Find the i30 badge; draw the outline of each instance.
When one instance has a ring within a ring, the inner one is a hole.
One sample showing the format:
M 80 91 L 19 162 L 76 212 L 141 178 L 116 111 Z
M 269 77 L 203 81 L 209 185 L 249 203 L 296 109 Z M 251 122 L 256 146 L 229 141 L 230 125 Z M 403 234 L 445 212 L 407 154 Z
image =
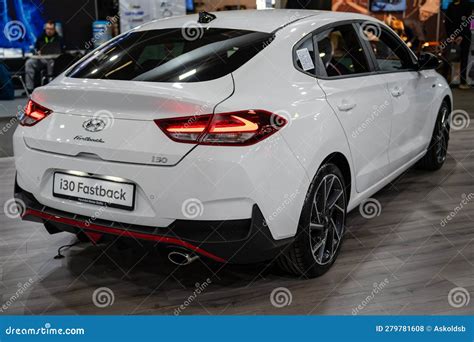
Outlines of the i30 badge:
M 105 120 L 94 118 L 86 121 L 82 125 L 84 129 L 90 132 L 98 132 L 103 130 L 106 126 Z

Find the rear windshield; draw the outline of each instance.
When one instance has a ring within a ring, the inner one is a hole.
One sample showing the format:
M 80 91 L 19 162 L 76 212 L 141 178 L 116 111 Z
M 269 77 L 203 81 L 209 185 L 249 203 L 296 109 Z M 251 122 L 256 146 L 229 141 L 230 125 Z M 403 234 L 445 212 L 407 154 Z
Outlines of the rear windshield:
M 243 30 L 208 28 L 196 27 L 196 31 L 192 35 L 181 29 L 168 29 L 132 32 L 112 41 L 101 48 L 69 72 L 66 76 L 75 78 L 145 81 L 156 82 L 197 82 L 215 79 L 231 73 L 249 60 L 271 42 L 274 34 Z

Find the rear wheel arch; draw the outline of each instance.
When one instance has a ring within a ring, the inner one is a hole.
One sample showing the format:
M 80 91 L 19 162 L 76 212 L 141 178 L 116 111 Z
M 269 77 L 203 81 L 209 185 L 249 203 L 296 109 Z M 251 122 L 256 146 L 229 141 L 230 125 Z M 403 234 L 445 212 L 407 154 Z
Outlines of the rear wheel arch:
M 446 96 L 441 103 L 436 118 L 431 138 L 424 156 L 418 161 L 417 166 L 430 171 L 436 171 L 442 167 L 446 159 L 449 138 L 450 126 L 450 109 L 451 109 L 449 100 Z
M 341 247 L 344 234 L 348 200 L 346 195 L 349 187 L 344 180 L 348 172 L 350 180 L 350 171 L 347 160 L 341 153 L 331 153 L 321 164 L 310 185 L 300 216 L 297 232 L 292 243 L 285 248 L 277 259 L 277 263 L 284 271 L 304 277 L 311 278 L 319 276 L 328 271 L 336 259 Z
M 432 128 L 431 133 L 434 128 L 435 128 L 436 122 L 439 118 L 440 113 L 439 111 L 442 106 L 446 103 L 448 107 L 448 113 L 450 116 L 453 110 L 453 101 L 452 97 L 448 94 L 444 94 L 443 98 L 442 99 L 438 104 L 438 106 L 433 108 L 434 113 L 435 111 L 433 126 L 432 124 L 431 130 Z
M 452 104 L 452 100 L 449 95 L 446 95 L 439 104 L 440 105 L 436 108 L 435 109 L 436 112 L 435 121 L 432 128 L 432 132 L 435 129 L 436 123 L 439 119 L 441 114 L 440 109 L 444 106 L 442 105 L 446 104 L 448 108 L 448 117 L 450 121 L 451 119 L 450 115 L 451 116 L 453 109 Z M 449 127 L 450 126 L 450 122 L 448 122 Z M 448 133 L 448 137 L 449 139 L 449 135 Z
M 451 119 L 451 114 L 453 111 L 452 100 L 450 96 L 448 95 L 446 95 L 443 99 L 440 105 L 440 109 L 444 102 L 445 103 L 446 103 L 448 107 L 449 114 L 448 115 L 449 119 Z M 450 126 L 450 122 L 448 122 L 449 127 Z M 449 130 L 448 132 L 448 139 L 449 137 Z
M 450 112 L 453 110 L 452 104 L 452 100 L 450 96 L 448 95 L 446 95 L 441 102 L 441 103 L 446 102 L 448 105 Z
M 346 188 L 346 200 L 348 204 L 349 202 L 351 193 L 352 185 L 352 177 L 350 165 L 348 160 L 345 155 L 340 152 L 333 152 L 324 159 L 321 164 L 320 167 L 328 163 L 331 163 L 338 167 L 342 174 L 343 175 Z

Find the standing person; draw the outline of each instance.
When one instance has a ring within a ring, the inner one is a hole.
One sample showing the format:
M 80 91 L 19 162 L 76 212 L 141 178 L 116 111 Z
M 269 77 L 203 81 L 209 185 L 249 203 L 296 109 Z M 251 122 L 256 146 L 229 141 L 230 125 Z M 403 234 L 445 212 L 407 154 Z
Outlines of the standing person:
M 454 0 L 448 7 L 445 14 L 446 16 L 445 24 L 448 37 L 453 40 L 455 44 L 460 45 L 461 62 L 460 77 L 461 80 L 459 88 L 462 89 L 469 89 L 469 86 L 467 82 L 467 77 L 468 59 L 470 51 L 471 41 L 470 20 L 472 20 L 472 7 L 469 0 Z
M 35 44 L 35 52 L 39 55 L 27 60 L 25 66 L 26 86 L 30 94 L 35 89 L 35 81 L 42 70 L 47 70 L 48 74 L 52 74 L 54 63 L 54 59 L 48 57 L 48 55 L 57 55 L 63 53 L 63 44 L 61 38 L 57 32 L 53 21 L 48 21 L 45 25 L 45 29 L 41 36 L 39 36 Z M 37 57 L 39 56 L 45 56 L 45 58 Z

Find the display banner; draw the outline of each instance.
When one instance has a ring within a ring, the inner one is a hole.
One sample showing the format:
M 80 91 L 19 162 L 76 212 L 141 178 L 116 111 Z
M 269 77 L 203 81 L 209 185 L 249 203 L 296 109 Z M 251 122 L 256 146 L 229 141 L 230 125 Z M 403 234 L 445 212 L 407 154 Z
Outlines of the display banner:
M 22 316 L 0 316 L 0 342 L 15 341 L 96 341 L 132 342 L 148 341 L 191 342 L 259 341 L 270 341 L 275 342 L 284 341 L 299 342 L 310 341 L 353 342 L 388 341 L 470 342 L 474 340 L 473 330 L 474 318 L 466 316 L 23 316 Z

